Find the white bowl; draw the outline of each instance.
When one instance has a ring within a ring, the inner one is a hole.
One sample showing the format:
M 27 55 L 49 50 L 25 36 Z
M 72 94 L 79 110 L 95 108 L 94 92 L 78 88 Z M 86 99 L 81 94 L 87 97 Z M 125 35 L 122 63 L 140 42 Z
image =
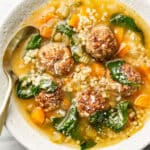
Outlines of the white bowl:
M 6 125 L 9 130 L 14 137 L 23 145 L 28 149 L 35 150 L 55 150 L 59 149 L 64 150 L 68 150 L 72 148 L 68 147 L 67 147 L 63 145 L 57 145 L 53 143 L 51 143 L 49 139 L 45 136 L 40 133 L 35 129 L 30 126 L 25 120 L 20 113 L 17 108 L 14 100 L 12 98 L 11 101 L 8 118 L 7 117 Z M 23 0 L 18 3 L 18 4 L 15 9 L 11 12 L 7 19 L 0 28 L 0 81 L 1 85 L 0 98 L 1 98 L 0 102 L 0 106 L 1 104 L 6 92 L 7 92 L 7 79 L 4 74 L 2 68 L 2 58 L 7 45 L 10 40 L 13 36 L 16 31 L 19 27 L 20 23 L 22 22 L 24 18 L 25 18 L 32 13 L 31 12 L 42 4 L 46 2 L 48 0 Z M 145 124 L 144 128 L 131 137 L 115 145 L 101 149 L 102 150 L 140 150 L 150 143 L 150 121 L 149 121 Z M 135 10 L 150 24 L 150 12 L 149 14 L 150 6 L 150 1 L 148 0 L 120 0 L 122 1 L 131 7 Z

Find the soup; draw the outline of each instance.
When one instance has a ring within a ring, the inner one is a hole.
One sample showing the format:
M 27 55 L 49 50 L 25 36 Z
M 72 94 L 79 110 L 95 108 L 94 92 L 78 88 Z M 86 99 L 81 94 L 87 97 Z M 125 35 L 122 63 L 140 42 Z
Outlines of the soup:
M 150 69 L 150 57 L 149 51 L 150 47 L 149 26 L 132 10 L 123 4 L 115 0 L 61 0 L 52 0 L 34 12 L 23 24 L 23 26 L 30 25 L 34 26 L 39 29 L 39 33 L 33 33 L 29 38 L 22 41 L 13 54 L 12 63 L 13 70 L 19 77 L 14 90 L 14 94 L 18 105 L 25 118 L 41 131 L 49 137 L 51 141 L 60 144 L 62 143 L 71 146 L 81 147 L 81 149 L 86 149 L 96 147 L 102 147 L 114 144 L 128 138 L 142 128 L 148 117 L 150 103 L 149 99 L 150 85 L 149 87 L 150 79 L 149 75 Z

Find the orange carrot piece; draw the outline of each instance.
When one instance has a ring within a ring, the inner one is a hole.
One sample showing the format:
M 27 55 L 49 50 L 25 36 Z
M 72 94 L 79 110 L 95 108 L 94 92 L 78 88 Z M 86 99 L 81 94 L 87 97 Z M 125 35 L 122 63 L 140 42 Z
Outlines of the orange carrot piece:
M 62 108 L 66 110 L 68 110 L 70 106 L 71 105 L 70 100 L 69 100 L 65 98 L 62 103 Z
M 150 67 L 149 67 L 145 65 L 141 65 L 143 66 L 139 66 L 138 69 L 141 74 L 146 75 L 150 74 Z
M 140 95 L 135 99 L 134 104 L 135 105 L 141 107 L 147 108 L 150 107 L 150 97 L 146 94 L 142 94 Z
M 129 52 L 130 48 L 130 46 L 126 44 L 123 48 L 120 49 L 118 55 L 119 57 L 123 57 Z
M 51 28 L 47 26 L 43 26 L 40 31 L 40 35 L 44 37 L 45 38 L 50 38 L 52 33 L 52 29 Z
M 79 22 L 79 18 L 77 14 L 73 14 L 70 19 L 68 23 L 69 25 L 73 27 L 77 27 Z
M 32 111 L 31 116 L 31 118 L 34 123 L 40 126 L 44 123 L 45 119 L 45 114 L 42 108 L 38 107 L 37 107 Z
M 55 18 L 55 15 L 53 13 L 49 12 L 48 13 L 40 17 L 40 18 L 37 23 L 39 26 L 40 26 L 47 23 L 50 19 Z
M 57 111 L 53 110 L 55 111 L 46 112 L 45 115 L 48 119 L 49 118 L 53 116 L 57 116 Z
M 141 75 L 143 75 L 143 80 L 145 80 L 145 82 L 150 83 L 150 67 L 145 65 L 142 65 L 137 68 Z
M 93 76 L 103 76 L 105 73 L 105 68 L 100 64 L 96 63 L 92 63 L 91 66 L 92 71 L 91 74 Z
M 124 36 L 124 29 L 120 27 L 115 27 L 114 29 L 114 33 L 119 45 L 120 45 L 123 40 Z

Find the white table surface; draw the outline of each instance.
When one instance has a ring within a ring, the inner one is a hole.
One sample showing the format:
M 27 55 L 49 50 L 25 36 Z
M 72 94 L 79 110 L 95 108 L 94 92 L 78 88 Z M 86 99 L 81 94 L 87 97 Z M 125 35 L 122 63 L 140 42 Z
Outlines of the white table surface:
M 11 135 L 5 127 L 4 128 L 2 132 L 2 135 L 0 137 L 0 150 L 27 150 L 22 146 L 11 136 Z M 14 8 L 18 1 L 22 1 L 20 0 L 0 0 L 0 26 L 2 23 L 11 11 Z M 146 147 L 148 148 L 144 150 L 150 150 L 150 147 Z
M 25 148 L 18 143 L 11 135 L 5 127 L 4 128 L 2 132 L 2 135 L 0 137 L 0 150 L 25 150 Z M 0 26 L 2 23 L 3 22 L 10 12 L 14 7 L 17 3 L 18 1 L 22 1 L 20 0 L 0 0 Z

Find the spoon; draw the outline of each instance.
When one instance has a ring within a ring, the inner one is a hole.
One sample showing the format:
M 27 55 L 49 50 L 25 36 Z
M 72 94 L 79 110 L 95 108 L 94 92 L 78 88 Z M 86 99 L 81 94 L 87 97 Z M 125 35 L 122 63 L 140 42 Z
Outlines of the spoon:
M 38 31 L 35 27 L 29 26 L 27 26 L 18 31 L 9 43 L 5 51 L 3 58 L 3 69 L 6 76 L 8 80 L 8 87 L 7 92 L 3 101 L 2 105 L 0 107 L 0 134 L 1 132 L 3 127 L 6 119 L 7 113 L 8 108 L 11 94 L 14 83 L 16 82 L 18 78 L 13 71 L 11 65 L 11 60 L 13 53 L 17 47 L 20 43 L 22 41 L 28 38 L 31 34 L 39 32 Z

